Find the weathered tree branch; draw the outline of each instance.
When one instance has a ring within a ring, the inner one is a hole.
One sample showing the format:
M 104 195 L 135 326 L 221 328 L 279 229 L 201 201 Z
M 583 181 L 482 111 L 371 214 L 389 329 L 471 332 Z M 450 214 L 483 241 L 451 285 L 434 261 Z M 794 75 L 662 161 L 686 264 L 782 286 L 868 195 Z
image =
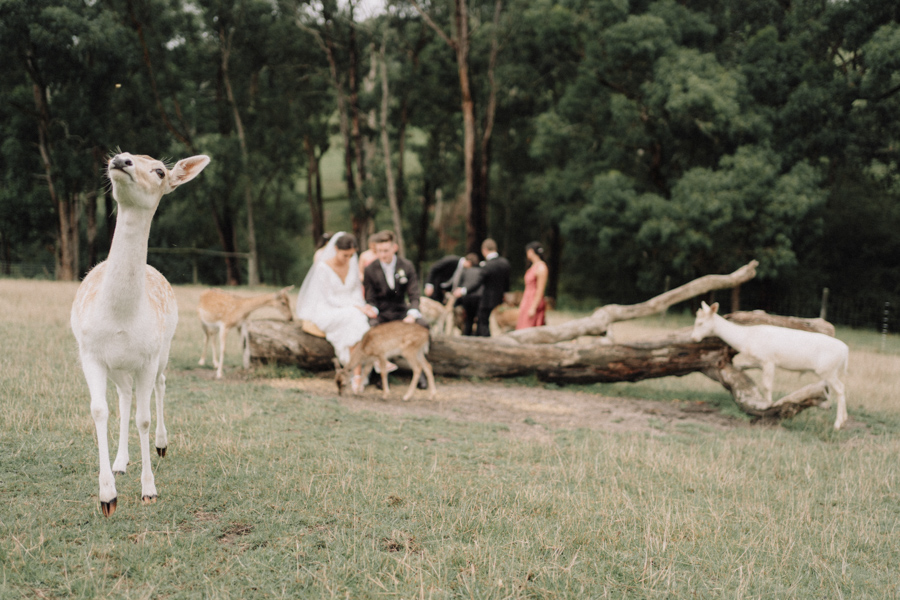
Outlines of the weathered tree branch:
M 729 275 L 708 275 L 692 281 L 639 304 L 631 305 L 607 305 L 598 309 L 589 317 L 573 320 L 560 325 L 519 330 L 502 336 L 516 342 L 527 344 L 543 344 L 556 343 L 584 336 L 598 336 L 605 335 L 610 325 L 615 322 L 633 319 L 659 313 L 673 305 L 713 290 L 730 288 L 743 283 L 755 277 L 758 261 L 752 261 Z

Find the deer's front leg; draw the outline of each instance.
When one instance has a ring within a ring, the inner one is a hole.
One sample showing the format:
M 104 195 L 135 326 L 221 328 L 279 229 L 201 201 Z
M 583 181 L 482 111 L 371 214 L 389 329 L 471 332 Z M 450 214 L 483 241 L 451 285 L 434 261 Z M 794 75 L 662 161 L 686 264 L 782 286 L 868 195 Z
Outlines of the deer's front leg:
M 128 374 L 123 372 L 112 372 L 109 377 L 114 381 L 117 391 L 119 402 L 119 419 L 120 423 L 119 434 L 119 439 L 116 457 L 112 469 L 114 474 L 125 474 L 129 461 L 128 438 L 132 399 L 133 378 Z
M 204 366 L 206 361 L 207 346 L 212 346 L 213 358 L 213 365 L 216 366 L 215 361 L 215 347 L 211 339 L 212 334 L 205 323 L 201 322 L 201 326 L 204 333 L 204 340 L 200 358 L 197 365 Z
M 421 366 L 417 363 L 413 361 L 413 373 L 410 385 L 406 393 L 403 397 L 403 401 L 407 401 L 411 398 L 417 387 L 418 382 L 422 372 Z M 408 362 L 410 360 L 407 358 Z
M 91 396 L 90 411 L 95 424 L 98 444 L 99 462 L 99 492 L 100 506 L 102 514 L 107 517 L 113 514 L 116 508 L 117 493 L 115 486 L 115 478 L 110 466 L 107 431 L 109 412 L 106 396 L 107 384 L 107 378 L 106 369 L 92 359 L 83 356 L 82 365 Z

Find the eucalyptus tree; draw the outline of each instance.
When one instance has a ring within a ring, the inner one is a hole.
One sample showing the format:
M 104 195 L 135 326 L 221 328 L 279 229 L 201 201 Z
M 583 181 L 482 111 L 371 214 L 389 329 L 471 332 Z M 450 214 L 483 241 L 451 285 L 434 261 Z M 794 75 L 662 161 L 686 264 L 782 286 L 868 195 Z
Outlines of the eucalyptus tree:
M 111 142 L 119 111 L 132 112 L 117 85 L 126 79 L 134 56 L 123 29 L 100 4 L 69 0 L 8 0 L 0 4 L 0 58 L 5 70 L 1 101 L 9 106 L 16 118 L 3 124 L 5 133 L 15 135 L 17 140 L 29 140 L 28 144 L 4 144 L 5 168 L 22 167 L 22 171 L 5 173 L 6 178 L 16 182 L 13 187 L 29 188 L 21 179 L 37 177 L 43 181 L 44 191 L 55 221 L 55 250 L 58 279 L 73 280 L 79 275 L 79 223 L 82 202 L 92 203 L 101 185 L 102 159 Z M 2 201 L 14 201 L 7 192 Z M 24 150 L 28 159 L 18 155 Z
M 504 1 L 484 2 L 468 0 L 422 3 L 417 0 L 408 0 L 453 55 L 457 69 L 460 110 L 463 126 L 463 168 L 465 176 L 465 188 L 463 193 L 467 203 L 466 226 L 466 246 L 469 251 L 477 251 L 488 234 L 488 209 L 492 138 L 493 134 L 498 90 L 495 76 L 500 48 L 499 38 L 503 24 Z

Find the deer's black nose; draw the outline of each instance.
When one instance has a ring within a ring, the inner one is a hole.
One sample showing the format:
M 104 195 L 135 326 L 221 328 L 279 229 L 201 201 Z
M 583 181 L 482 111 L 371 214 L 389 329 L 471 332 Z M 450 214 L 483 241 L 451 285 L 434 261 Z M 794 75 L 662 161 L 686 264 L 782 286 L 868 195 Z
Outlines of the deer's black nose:
M 112 160 L 110 164 L 110 168 L 115 169 L 123 169 L 128 166 L 134 165 L 131 159 L 120 155 L 116 155 Z

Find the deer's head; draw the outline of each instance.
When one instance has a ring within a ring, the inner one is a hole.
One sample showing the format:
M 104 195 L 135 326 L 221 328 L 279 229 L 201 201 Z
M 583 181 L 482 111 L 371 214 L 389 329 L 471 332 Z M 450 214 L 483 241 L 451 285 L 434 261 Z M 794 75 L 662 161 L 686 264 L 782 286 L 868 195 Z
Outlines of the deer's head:
M 719 307 L 719 303 L 714 303 L 711 307 L 704 302 L 701 302 L 701 307 L 697 312 L 694 326 L 691 337 L 693 341 L 698 342 L 707 337 L 713 335 L 715 319 Z
M 119 204 L 154 211 L 163 195 L 170 193 L 177 187 L 195 178 L 211 160 L 208 156 L 200 155 L 180 160 L 170 171 L 163 162 L 148 156 L 118 153 L 109 160 L 107 171 L 112 187 L 113 196 Z

